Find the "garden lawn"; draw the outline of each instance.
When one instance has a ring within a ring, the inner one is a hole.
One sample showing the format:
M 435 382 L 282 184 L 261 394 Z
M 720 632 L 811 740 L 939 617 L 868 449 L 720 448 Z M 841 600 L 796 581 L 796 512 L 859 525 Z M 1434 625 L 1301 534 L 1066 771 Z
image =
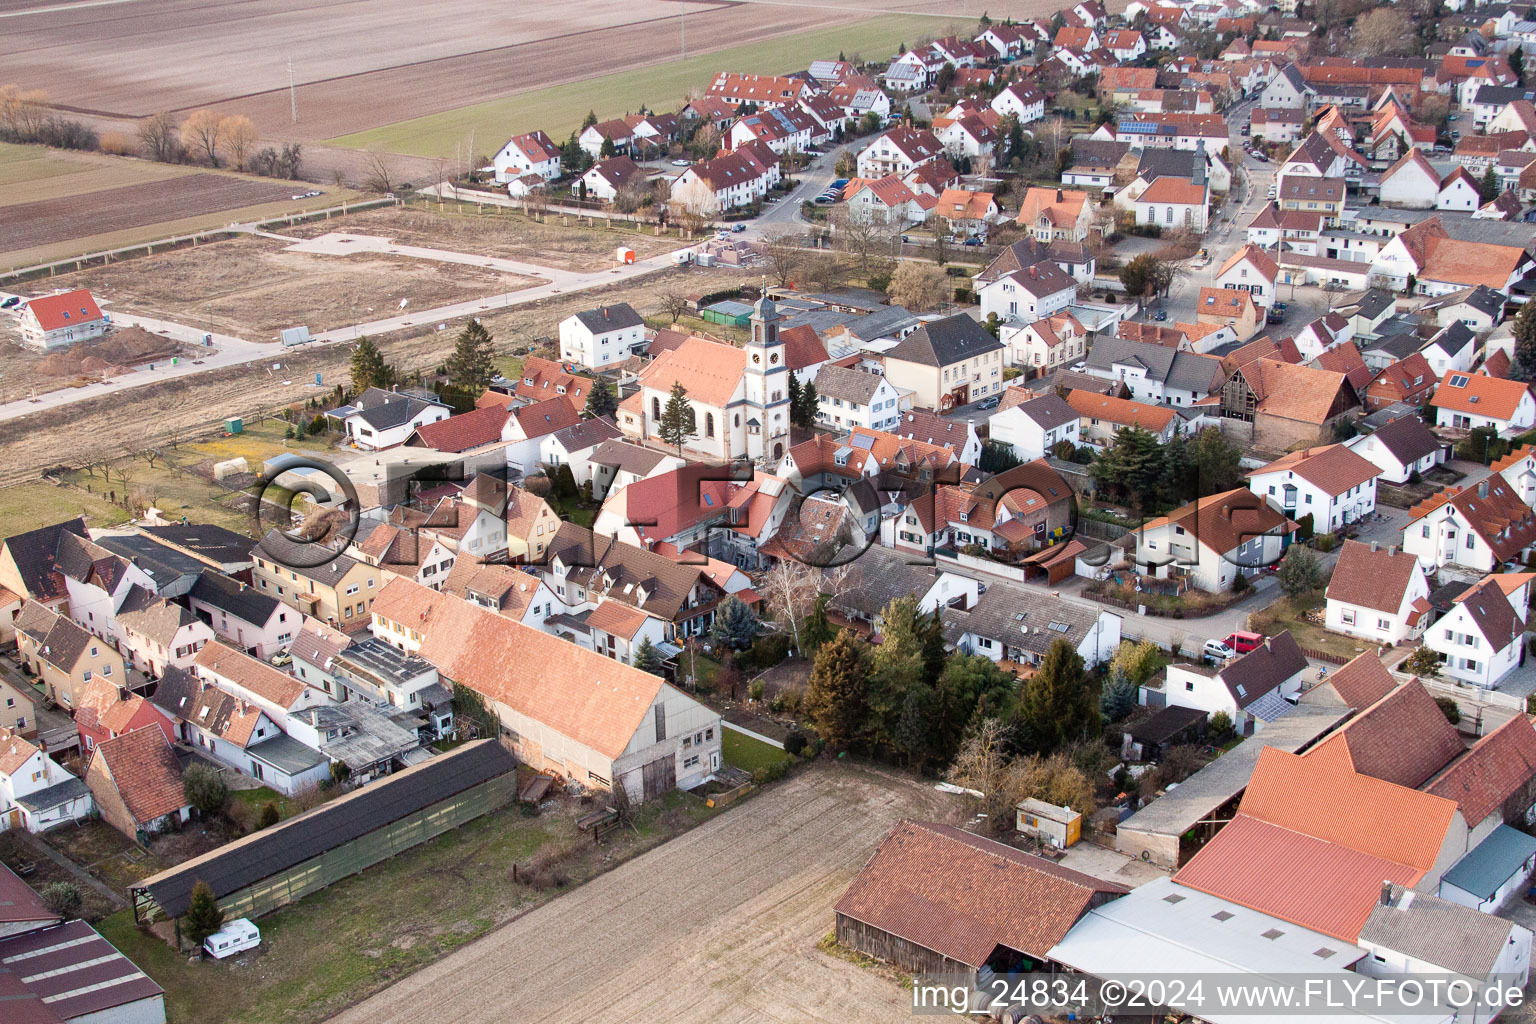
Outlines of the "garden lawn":
M 1249 620 L 1252 629 L 1270 637 L 1288 629 L 1300 647 L 1322 651 L 1337 657 L 1352 658 L 1366 650 L 1379 650 L 1379 646 L 1364 639 L 1331 632 L 1303 617 L 1304 612 L 1322 606 L 1322 595 L 1314 593 L 1294 600 L 1283 596 L 1264 609 L 1251 613 Z
M 725 761 L 750 773 L 791 759 L 788 752 L 725 726 L 722 735 L 722 750 Z

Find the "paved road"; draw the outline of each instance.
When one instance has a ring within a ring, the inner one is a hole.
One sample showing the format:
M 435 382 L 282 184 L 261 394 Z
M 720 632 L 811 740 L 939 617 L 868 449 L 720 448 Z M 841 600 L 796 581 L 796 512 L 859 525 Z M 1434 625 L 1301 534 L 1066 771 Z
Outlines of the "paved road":
M 315 334 L 316 343 L 350 342 L 361 336 L 379 336 L 423 325 L 451 325 L 453 321 L 489 310 L 519 306 L 557 295 L 594 289 L 663 271 L 675 265 L 672 253 L 662 253 L 629 265 L 582 273 L 519 262 L 409 246 L 393 246 L 384 238 L 338 234 L 312 240 L 290 239 L 299 251 L 340 253 L 360 251 L 393 252 L 424 259 L 494 268 L 543 280 L 541 284 L 513 292 L 491 295 L 425 310 L 406 310 L 389 317 Z M 139 368 L 126 375 L 80 388 L 64 388 L 0 405 L 0 422 L 145 385 L 227 367 L 260 362 L 282 362 L 285 350 L 279 345 L 214 333 L 210 352 L 200 359 L 180 358 L 174 366 L 167 360 Z M 137 326 L 201 348 L 205 333 L 201 328 L 109 309 L 114 324 Z

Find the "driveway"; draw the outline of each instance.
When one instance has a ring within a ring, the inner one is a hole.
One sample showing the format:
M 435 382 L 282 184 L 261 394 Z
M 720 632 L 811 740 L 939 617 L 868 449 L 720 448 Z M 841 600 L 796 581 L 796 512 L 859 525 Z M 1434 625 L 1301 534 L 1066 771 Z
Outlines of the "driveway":
M 495 1024 L 512 1020 L 527 1024 L 653 1024 L 728 1024 L 732 1022 L 890 1022 L 910 1014 L 910 995 L 892 980 L 816 950 L 816 944 L 834 928 L 832 906 L 893 824 L 906 816 L 950 818 L 963 812 L 960 801 L 907 778 L 854 765 L 827 765 L 801 773 L 670 842 L 573 890 L 333 1018 L 337 1024 Z

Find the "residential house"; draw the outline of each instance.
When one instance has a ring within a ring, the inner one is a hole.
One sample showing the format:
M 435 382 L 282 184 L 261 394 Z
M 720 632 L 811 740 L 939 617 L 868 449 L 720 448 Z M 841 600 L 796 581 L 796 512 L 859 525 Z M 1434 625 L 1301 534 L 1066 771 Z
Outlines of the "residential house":
M 760 141 L 776 154 L 803 153 L 811 148 L 814 134 L 819 134 L 819 128 L 815 119 L 801 109 L 785 107 L 765 109 L 757 113 L 738 118 L 733 124 L 728 137 L 729 148 L 733 149 L 751 142 Z
M 941 156 L 945 151 L 943 144 L 931 131 L 902 126 L 892 129 L 881 135 L 859 153 L 857 160 L 857 173 L 860 178 L 876 179 L 892 174 L 904 177 L 916 168 Z
M 889 427 L 887 433 L 898 440 L 915 441 L 930 447 L 947 449 L 961 464 L 974 465 L 979 461 L 982 450 L 982 443 L 975 424 L 965 420 L 946 418 L 932 411 L 906 408 L 902 411 L 899 424 Z M 871 452 L 877 447 L 873 439 L 884 441 L 875 430 L 855 429 L 855 433 L 872 437 Z
M 562 321 L 559 326 L 560 357 L 563 361 L 598 370 L 626 360 L 644 347 L 646 324 L 629 303 L 615 303 L 576 313 Z
M 1031 82 L 1021 80 L 1011 83 L 999 92 L 991 101 L 990 108 L 1001 116 L 1012 116 L 1022 125 L 1043 119 L 1046 98 L 1044 93 Z
M 1205 712 L 1208 718 L 1218 713 L 1226 714 L 1239 735 L 1253 735 L 1291 709 L 1290 699 L 1300 692 L 1303 674 L 1309 665 L 1294 637 L 1288 630 L 1267 638 L 1261 646 L 1223 665 L 1213 666 L 1178 664 L 1168 666 L 1162 679 L 1161 694 L 1153 684 L 1143 687 L 1143 703 L 1192 708 Z
M 939 202 L 929 214 L 948 225 L 951 231 L 961 236 L 984 237 L 988 229 L 1000 216 L 1000 209 L 992 193 L 947 188 L 939 197 Z
M 1024 461 L 1031 461 L 1052 453 L 1056 445 L 1066 442 L 1076 446 L 1081 443 L 1079 413 L 1060 396 L 1054 393 L 1036 397 L 1021 387 L 1008 387 L 1004 393 L 997 409 L 987 418 L 991 441 L 1011 446 L 1015 456 Z
M 1104 448 L 1113 444 L 1120 429 L 1134 428 L 1149 432 L 1161 443 L 1166 443 L 1178 432 L 1180 420 L 1175 409 L 1083 391 L 1070 391 L 1066 397 L 1067 404 L 1080 416 L 1080 435 L 1082 442 L 1096 448 Z
M 1135 562 L 1157 578 L 1187 577 L 1193 586 L 1210 593 L 1225 591 L 1238 571 L 1249 576 L 1278 561 L 1296 526 L 1263 499 L 1244 487 L 1201 498 L 1142 525 L 1136 532 Z
M 1476 337 L 1470 328 L 1458 321 L 1448 324 L 1439 330 L 1419 349 L 1437 376 L 1453 372 L 1469 372 L 1475 360 L 1477 353 Z
M 1306 82 L 1297 66 L 1293 64 L 1287 64 L 1278 71 L 1264 87 L 1257 100 L 1257 108 L 1269 110 L 1284 109 L 1296 110 L 1305 113 L 1315 92 Z
M 1520 445 L 1502 458 L 1495 460 L 1491 467 L 1493 471 L 1501 476 L 1514 490 L 1518 497 L 1528 505 L 1536 506 L 1536 447 L 1529 445 Z
M 816 419 L 822 425 L 836 429 L 857 425 L 886 431 L 899 424 L 901 395 L 882 375 L 828 363 L 820 368 L 814 381 L 818 405 Z
M 495 181 L 499 184 L 507 184 L 526 175 L 534 174 L 546 181 L 553 181 L 561 176 L 561 150 L 543 130 L 535 131 L 512 137 L 492 159 Z
M 139 587 L 133 587 L 117 613 L 117 623 L 122 635 L 122 649 L 132 667 L 158 679 L 168 666 L 187 667 L 198 650 L 214 638 L 214 630 L 185 605 L 156 596 Z
M 31 832 L 42 832 L 57 826 L 86 819 L 93 807 L 91 795 L 85 784 L 51 759 L 41 750 L 14 731 L 0 729 L 0 820 L 8 828 L 19 828 Z
M 738 105 L 749 103 L 767 109 L 792 106 L 814 90 L 810 82 L 790 77 L 719 72 L 707 89 L 707 94 Z
M 1431 611 L 1428 581 L 1419 560 L 1412 554 L 1393 547 L 1381 548 L 1379 544 L 1345 540 L 1326 591 L 1325 623 L 1328 629 L 1390 646 L 1419 637 L 1428 625 Z
M 946 645 L 960 652 L 981 655 L 1010 667 L 1038 666 L 1058 640 L 1066 643 L 1090 669 L 1110 662 L 1121 641 L 1122 617 L 1101 607 L 1058 599 L 1035 588 L 1007 582 L 993 582 L 968 606 L 946 608 L 942 617 Z
M 341 416 L 345 432 L 355 445 L 366 450 L 380 450 L 402 444 L 421 426 L 447 419 L 452 411 L 444 404 L 412 395 L 370 387 L 349 406 L 337 411 Z
M 1000 320 L 1028 324 L 1047 319 L 1063 312 L 1077 300 L 1078 281 L 1050 260 L 1043 260 L 998 276 L 978 286 L 978 292 L 983 316 L 997 315 Z
M 50 610 L 42 604 L 28 601 L 15 621 L 18 655 L 28 670 L 39 678 L 48 699 L 71 709 L 87 686 L 96 678 L 129 685 L 124 659 L 112 644 L 90 633 L 73 621 Z
M 1228 287 L 1202 287 L 1197 298 L 1197 323 L 1232 327 L 1240 341 L 1246 341 L 1256 334 L 1263 322 L 1263 315 L 1260 311 L 1254 294 L 1250 291 Z
M 1038 242 L 1056 241 L 1083 242 L 1094 225 L 1093 205 L 1087 192 L 1071 190 L 1030 187 L 1021 200 L 1017 220 Z
M 297 632 L 301 616 L 289 606 L 251 586 L 214 571 L 204 570 L 188 596 L 191 609 L 207 622 L 217 636 L 234 646 L 261 659 L 268 659 L 289 644 Z
M 1536 404 L 1526 383 L 1483 375 L 1455 371 L 1446 373 L 1436 389 L 1429 405 L 1436 410 L 1436 425 L 1457 430 L 1469 430 L 1480 427 L 1491 427 L 1502 436 L 1511 436 L 1531 429 L 1536 423 Z
M 580 486 L 592 481 L 591 455 L 601 444 L 621 438 L 623 434 L 611 420 L 604 418 L 584 420 L 545 436 L 540 443 L 539 464 L 552 467 L 569 466 L 576 484 Z
M 16 308 L 22 342 L 26 347 L 45 352 L 100 337 L 109 330 L 110 320 L 100 310 L 90 292 L 83 288 L 38 297 L 20 303 Z
M 148 836 L 174 829 L 191 818 L 191 807 L 184 792 L 181 766 L 165 734 L 158 728 L 145 728 L 132 731 L 98 745 L 91 756 L 85 776 L 85 782 L 103 819 L 131 839 L 142 842 Z
M 578 179 L 577 191 L 580 198 L 588 198 L 607 203 L 613 203 L 620 194 L 636 190 L 643 186 L 648 173 L 627 156 L 619 155 L 599 160 Z
M 1506 300 L 1500 293 L 1482 284 L 1445 294 L 1421 306 L 1421 312 L 1433 312 L 1436 324 L 1442 329 L 1458 323 L 1476 335 L 1486 335 L 1502 321 Z
M 1363 400 L 1366 411 L 1372 413 L 1399 403 L 1419 408 L 1423 407 L 1433 393 L 1438 383 L 1438 377 L 1423 354 L 1417 352 L 1388 366 L 1376 373 L 1365 389 Z
M 1266 310 L 1272 307 L 1276 299 L 1275 285 L 1278 278 L 1279 269 L 1273 258 L 1258 246 L 1248 244 L 1239 248 L 1218 270 L 1214 281 L 1219 289 L 1248 291 L 1252 296 L 1256 305 Z
M 347 630 L 362 628 L 368 620 L 368 607 L 381 584 L 382 576 L 379 568 L 322 545 L 296 543 L 277 531 L 270 531 L 256 548 L 252 584 L 263 593 L 276 598 L 303 613 Z
M 174 739 L 173 727 L 160 710 L 151 702 L 137 694 L 126 692 L 119 683 L 97 677 L 84 689 L 77 705 L 73 710 L 82 750 L 88 753 L 101 743 L 138 729 L 153 728 L 161 730 L 168 739 Z M 166 671 L 173 674 L 187 671 L 174 666 Z
M 1372 261 L 1371 276 L 1396 291 L 1408 290 L 1411 280 L 1413 292 L 1434 297 L 1481 284 L 1505 294 L 1530 270 L 1530 258 L 1520 246 L 1488 242 L 1467 241 L 1451 237 L 1437 214 L 1400 232 L 1383 246 Z
M 894 387 L 911 393 L 913 406 L 941 411 L 1002 393 L 1003 387 L 1001 371 L 1004 345 L 969 315 L 958 314 L 927 323 L 904 338 L 884 354 L 885 376 Z
M 1413 507 L 1404 530 L 1403 548 L 1417 555 L 1429 570 L 1453 565 L 1485 574 L 1496 570 L 1501 564 L 1522 561 L 1536 542 L 1536 515 L 1502 476 L 1496 473 L 1489 478 L 1458 489 L 1446 488 Z
M 1392 420 L 1369 434 L 1358 436 L 1345 443 L 1355 452 L 1374 464 L 1380 472 L 1378 480 L 1397 485 L 1408 483 L 1416 474 L 1421 476 L 1447 459 L 1447 449 L 1418 416 L 1408 415 Z
M 685 465 L 682 459 L 654 449 L 620 440 L 601 442 L 592 452 L 588 459 L 591 470 L 592 492 L 594 499 L 598 500 L 637 481 L 668 473 Z
M 578 137 L 578 143 L 591 159 L 600 160 L 604 157 L 612 158 L 629 153 L 634 138 L 633 130 L 626 119 L 613 119 L 594 123 L 585 127 Z
M 13 682 L 8 678 L 0 678 L 0 727 L 17 733 L 28 739 L 36 738 L 38 734 L 35 693 L 29 687 Z
M 889 225 L 899 228 L 911 223 L 921 223 L 926 219 L 928 210 L 921 199 L 898 175 L 892 174 L 873 180 L 861 179 L 846 186 L 844 197 L 848 214 L 851 218 L 862 223 L 875 223 Z
M 1151 342 L 1116 338 L 1100 338 L 1090 347 L 1084 372 L 1100 379 L 1117 381 L 1129 389 L 1130 397 L 1139 402 L 1187 407 L 1207 398 L 1222 388 L 1227 376 L 1219 359 Z
M 1438 619 L 1425 635 L 1424 645 L 1441 656 L 1442 662 L 1439 672 L 1461 682 L 1487 689 L 1494 689 L 1525 660 L 1525 630 L 1530 598 L 1530 584 L 1536 573 L 1495 573 L 1475 584 L 1456 598 L 1449 613 Z
M 1087 352 L 1087 329 L 1071 312 L 1060 312 L 1020 326 L 1006 325 L 1000 331 L 1000 338 L 1006 346 L 1006 357 L 1009 364 L 1033 369 L 1034 375 L 1043 375 L 1071 366 L 1082 360 Z
M 1483 206 L 1483 201 L 1477 180 L 1463 167 L 1455 167 L 1441 180 L 1435 205 L 1436 209 L 1448 211 L 1475 212 Z

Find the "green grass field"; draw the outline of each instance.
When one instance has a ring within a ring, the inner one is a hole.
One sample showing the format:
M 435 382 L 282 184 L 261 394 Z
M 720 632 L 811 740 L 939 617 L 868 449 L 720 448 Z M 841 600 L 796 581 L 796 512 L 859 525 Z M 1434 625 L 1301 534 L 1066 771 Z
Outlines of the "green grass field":
M 790 760 L 790 755 L 783 750 L 729 728 L 724 728 L 722 734 L 722 753 L 727 762 L 750 773 L 779 762 Z
M 883 16 L 845 26 L 817 30 L 715 51 L 655 66 L 614 73 L 581 82 L 518 93 L 499 99 L 399 122 L 329 140 L 330 145 L 427 157 L 447 157 L 472 134 L 479 140 L 504 139 L 512 135 L 541 128 L 558 141 L 577 128 L 590 109 L 601 118 L 614 118 L 645 105 L 658 110 L 675 110 L 683 104 L 688 91 L 705 89 L 717 71 L 728 69 L 744 73 L 774 74 L 805 68 L 812 60 L 834 58 L 840 52 L 874 61 L 894 54 L 900 44 L 942 34 L 948 23 L 931 17 Z

